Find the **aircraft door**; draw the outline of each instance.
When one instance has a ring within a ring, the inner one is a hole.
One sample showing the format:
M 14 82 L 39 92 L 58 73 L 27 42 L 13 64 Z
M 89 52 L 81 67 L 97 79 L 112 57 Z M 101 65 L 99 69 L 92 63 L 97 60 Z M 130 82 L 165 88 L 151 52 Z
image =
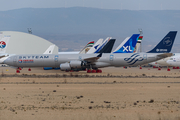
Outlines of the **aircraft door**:
M 110 55 L 109 60 L 109 61 L 113 61 L 114 59 L 114 55 Z
M 55 65 L 56 67 L 60 66 L 58 64 L 58 57 L 60 56 L 56 55 L 55 55 L 54 59 Z
M 147 54 L 143 54 L 143 59 L 146 60 L 147 60 Z
M 15 55 L 13 58 L 13 64 L 16 65 L 17 63 L 16 64 L 17 60 L 17 57 Z

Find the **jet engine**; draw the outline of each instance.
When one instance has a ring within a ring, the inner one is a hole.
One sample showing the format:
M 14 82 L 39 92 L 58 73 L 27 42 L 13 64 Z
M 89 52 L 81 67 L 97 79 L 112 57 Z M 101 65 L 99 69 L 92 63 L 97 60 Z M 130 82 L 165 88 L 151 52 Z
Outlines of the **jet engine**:
M 69 63 L 72 68 L 82 68 L 80 67 L 84 66 L 84 62 L 82 61 L 70 61 L 70 63 Z
M 64 64 L 60 64 L 60 69 L 64 71 L 65 71 L 68 70 L 66 71 L 71 70 L 70 64 L 68 63 L 62 63 Z
M 86 65 L 85 62 L 81 61 L 69 61 L 71 62 L 67 63 L 60 64 L 60 69 L 63 70 L 69 70 L 74 69 L 81 68 Z

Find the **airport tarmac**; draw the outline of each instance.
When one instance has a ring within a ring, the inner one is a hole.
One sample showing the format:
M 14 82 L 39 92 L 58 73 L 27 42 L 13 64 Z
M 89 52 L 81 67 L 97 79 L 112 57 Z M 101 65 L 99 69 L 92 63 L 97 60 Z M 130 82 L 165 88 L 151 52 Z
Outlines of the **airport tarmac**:
M 118 120 L 122 119 L 144 120 L 148 119 L 152 120 L 157 119 L 166 120 L 180 120 L 180 69 L 172 69 L 169 72 L 165 67 L 160 70 L 151 68 L 144 68 L 140 69 L 137 67 L 133 67 L 125 69 L 123 68 L 115 68 L 111 67 L 102 69 L 103 73 L 93 73 L 87 74 L 85 71 L 81 72 L 65 72 L 58 70 L 42 70 L 42 68 L 32 68 L 32 72 L 25 68 L 19 73 L 15 73 L 16 70 L 8 67 L 0 67 L 0 120 L 7 120 L 11 119 L 16 120 L 30 120 L 35 119 L 42 120 L 46 119 L 61 120 Z

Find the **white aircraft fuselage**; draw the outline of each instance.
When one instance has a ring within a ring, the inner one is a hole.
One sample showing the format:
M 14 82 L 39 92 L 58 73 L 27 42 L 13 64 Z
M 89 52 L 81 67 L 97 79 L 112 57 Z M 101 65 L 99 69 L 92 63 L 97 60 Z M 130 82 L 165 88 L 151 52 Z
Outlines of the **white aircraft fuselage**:
M 144 64 L 159 60 L 160 59 L 168 57 L 172 55 L 172 53 L 116 53 L 112 54 L 108 53 L 105 53 L 101 55 L 103 56 L 97 56 L 101 54 L 66 54 L 62 55 L 56 54 L 40 54 L 34 55 L 36 54 L 24 55 L 15 55 L 8 58 L 3 62 L 6 64 L 16 67 L 60 67 L 62 71 L 63 70 L 66 70 L 70 68 L 78 68 L 85 67 L 89 65 L 91 65 L 92 68 L 99 68 L 111 66 L 117 67 L 128 66 L 135 66 Z

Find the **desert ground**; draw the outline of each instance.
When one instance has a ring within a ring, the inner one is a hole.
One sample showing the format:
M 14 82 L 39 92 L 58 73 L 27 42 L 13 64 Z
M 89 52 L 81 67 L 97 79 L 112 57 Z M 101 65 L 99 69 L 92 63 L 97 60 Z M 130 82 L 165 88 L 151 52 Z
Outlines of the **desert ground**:
M 42 68 L 32 68 L 32 72 L 25 68 L 19 73 L 15 73 L 15 69 L 7 67 L 0 67 L 0 120 L 76 120 L 180 120 L 180 69 L 172 69 L 169 72 L 165 67 L 160 70 L 147 67 L 140 69 L 138 67 L 124 68 L 117 68 L 111 67 L 102 69 L 103 73 L 86 73 L 85 71 L 79 72 L 65 72 L 58 70 L 42 70 Z

